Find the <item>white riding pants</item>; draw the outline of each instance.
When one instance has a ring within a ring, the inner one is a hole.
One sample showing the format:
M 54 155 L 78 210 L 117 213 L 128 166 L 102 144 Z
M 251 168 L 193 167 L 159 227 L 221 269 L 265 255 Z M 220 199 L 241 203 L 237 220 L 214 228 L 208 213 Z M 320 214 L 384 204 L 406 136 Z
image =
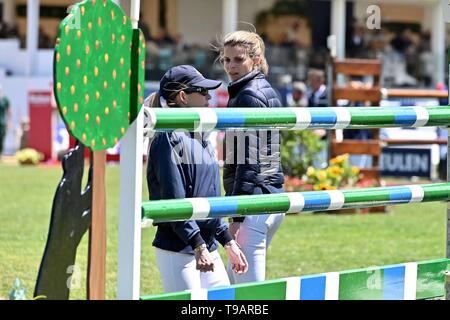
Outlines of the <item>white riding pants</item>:
M 240 226 L 236 240 L 239 244 L 248 261 L 249 268 L 247 273 L 243 274 L 237 274 L 232 271 L 230 263 L 228 263 L 227 270 L 231 283 L 236 284 L 248 282 L 263 281 L 265 280 L 266 265 L 266 257 L 267 249 L 275 233 L 279 228 L 284 218 L 284 214 L 266 214 L 264 215 L 257 215 L 247 216 Z
M 194 255 L 175 252 L 155 248 L 157 262 L 163 286 L 164 292 L 175 292 L 193 289 L 208 288 L 230 285 L 230 282 L 223 262 L 217 249 L 210 253 L 212 259 L 214 263 L 214 272 L 201 272 L 196 269 L 196 261 Z

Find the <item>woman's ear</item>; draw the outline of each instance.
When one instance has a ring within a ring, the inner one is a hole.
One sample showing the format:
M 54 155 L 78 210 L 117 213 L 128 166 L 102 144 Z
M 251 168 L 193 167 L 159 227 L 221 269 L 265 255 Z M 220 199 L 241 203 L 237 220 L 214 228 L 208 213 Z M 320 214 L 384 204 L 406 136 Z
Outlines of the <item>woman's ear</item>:
M 187 95 L 184 91 L 180 91 L 178 96 L 179 96 L 180 101 L 180 105 L 183 106 L 187 105 L 188 103 L 188 99 Z
M 253 59 L 254 65 L 254 67 L 259 67 L 261 63 L 261 59 L 258 55 L 258 57 L 254 57 Z

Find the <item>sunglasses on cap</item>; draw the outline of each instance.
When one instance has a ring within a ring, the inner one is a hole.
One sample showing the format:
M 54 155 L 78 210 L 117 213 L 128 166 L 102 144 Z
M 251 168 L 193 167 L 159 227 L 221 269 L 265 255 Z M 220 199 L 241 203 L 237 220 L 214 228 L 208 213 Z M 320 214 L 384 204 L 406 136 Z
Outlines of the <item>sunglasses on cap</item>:
M 198 93 L 204 96 L 208 95 L 209 90 L 207 88 L 201 87 L 189 87 L 185 89 L 183 89 L 184 92 L 188 94 L 193 93 Z

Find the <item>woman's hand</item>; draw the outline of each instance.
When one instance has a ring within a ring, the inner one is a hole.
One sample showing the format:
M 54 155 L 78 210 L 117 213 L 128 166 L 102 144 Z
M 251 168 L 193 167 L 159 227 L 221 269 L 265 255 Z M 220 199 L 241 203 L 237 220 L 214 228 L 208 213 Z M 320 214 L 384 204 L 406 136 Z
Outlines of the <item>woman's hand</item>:
M 196 250 L 195 252 L 196 264 L 196 269 L 202 272 L 214 271 L 214 264 L 212 260 L 209 252 L 207 248 L 203 246 L 200 250 Z
M 236 241 L 232 240 L 224 246 L 226 252 L 232 266 L 232 269 L 235 273 L 240 274 L 246 273 L 248 270 L 248 263 L 246 258 L 244 254 L 241 250 L 239 246 Z

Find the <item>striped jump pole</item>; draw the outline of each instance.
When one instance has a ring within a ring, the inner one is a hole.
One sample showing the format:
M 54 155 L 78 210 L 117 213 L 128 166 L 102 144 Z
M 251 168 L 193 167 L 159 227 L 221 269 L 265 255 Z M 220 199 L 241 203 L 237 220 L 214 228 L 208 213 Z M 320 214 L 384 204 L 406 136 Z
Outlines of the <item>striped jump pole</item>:
M 221 287 L 216 288 L 189 290 L 181 292 L 141 296 L 141 300 L 418 300 L 438 298 L 444 296 L 444 287 L 446 279 L 445 271 L 450 268 L 450 259 L 439 259 L 426 261 L 405 263 L 386 266 L 326 273 L 314 275 L 307 275 Z
M 393 127 L 450 126 L 450 106 L 426 107 L 416 107 L 340 107 L 318 108 L 179 108 L 175 109 L 167 108 L 144 108 L 144 132 L 157 131 L 169 131 L 180 129 L 196 132 L 231 129 L 282 129 L 287 130 L 328 129 L 351 129 Z
M 157 222 L 183 220 L 192 220 L 225 217 L 232 217 L 250 215 L 255 215 L 263 213 L 292 213 L 336 210 L 348 208 L 363 208 L 384 205 L 392 205 L 421 202 L 446 201 L 450 199 L 450 183 L 429 184 L 345 190 L 317 191 L 241 196 L 201 198 L 190 198 L 170 200 L 147 201 L 142 203 L 142 217 Z

